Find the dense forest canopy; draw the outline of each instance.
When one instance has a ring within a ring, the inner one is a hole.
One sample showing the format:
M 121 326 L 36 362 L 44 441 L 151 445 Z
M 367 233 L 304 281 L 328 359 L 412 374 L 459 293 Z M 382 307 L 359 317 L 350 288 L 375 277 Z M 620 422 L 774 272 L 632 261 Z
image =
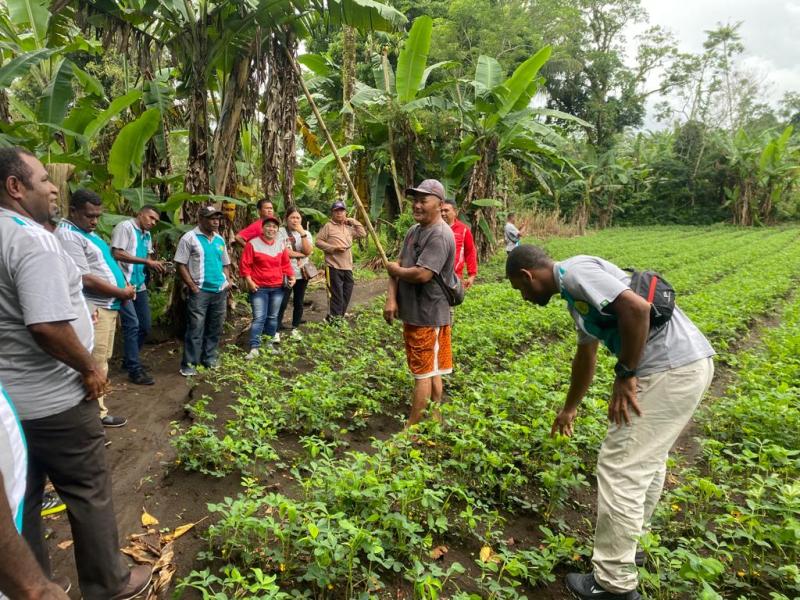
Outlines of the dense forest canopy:
M 710 23 L 701 53 L 682 52 L 673 34 L 649 20 L 639 0 L 425 0 L 421 1 L 323 0 L 77 0 L 8 0 L 0 9 L 0 144 L 20 144 L 42 155 L 62 187 L 88 186 L 102 193 L 111 219 L 147 202 L 159 204 L 172 223 L 172 237 L 191 220 L 199 200 L 225 202 L 231 220 L 246 219 L 248 206 L 262 196 L 301 206 L 306 215 L 321 222 L 331 199 L 350 195 L 297 77 L 300 72 L 372 217 L 392 223 L 404 210 L 403 187 L 426 176 L 440 178 L 465 210 L 485 252 L 492 247 L 500 214 L 512 208 L 551 212 L 581 228 L 626 223 L 730 221 L 747 226 L 798 217 L 800 91 L 787 93 L 779 102 L 771 102 L 759 79 L 740 67 L 744 47 L 739 23 Z M 642 130 L 648 105 L 664 127 L 656 132 Z M 635 24 L 642 33 L 628 40 Z

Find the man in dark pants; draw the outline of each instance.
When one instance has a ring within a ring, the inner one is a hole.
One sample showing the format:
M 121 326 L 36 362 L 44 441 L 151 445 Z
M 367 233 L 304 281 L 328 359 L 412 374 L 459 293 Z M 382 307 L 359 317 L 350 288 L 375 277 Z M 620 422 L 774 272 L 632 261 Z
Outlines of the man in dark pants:
M 224 322 L 229 281 L 229 270 L 230 260 L 224 240 L 218 233 L 222 212 L 214 206 L 205 206 L 200 209 L 198 227 L 188 232 L 180 239 L 174 259 L 179 275 L 190 292 L 186 300 L 187 320 L 183 357 L 180 370 L 182 376 L 196 375 L 196 366 L 214 367 L 217 361 L 218 345 Z
M 50 573 L 49 557 L 43 537 L 40 511 L 45 480 L 48 476 L 68 509 L 81 592 L 85 600 L 124 600 L 136 597 L 149 587 L 151 569 L 143 565 L 129 569 L 119 551 L 119 542 L 111 494 L 111 481 L 105 458 L 103 427 L 98 419 L 97 397 L 104 391 L 105 377 L 90 353 L 93 337 L 91 317 L 82 293 L 81 275 L 54 235 L 38 224 L 48 219 L 48 202 L 56 198 L 57 190 L 49 181 L 47 171 L 33 155 L 20 148 L 0 148 L 0 339 L 4 340 L 0 359 L 0 377 L 12 397 L 28 443 L 29 461 L 22 531 L 46 575 Z
M 331 206 L 331 220 L 322 227 L 317 236 L 316 246 L 324 252 L 329 296 L 330 302 L 328 320 L 343 317 L 347 310 L 354 287 L 352 246 L 353 240 L 366 237 L 366 231 L 362 224 L 355 219 L 347 217 L 345 202 L 337 201 Z

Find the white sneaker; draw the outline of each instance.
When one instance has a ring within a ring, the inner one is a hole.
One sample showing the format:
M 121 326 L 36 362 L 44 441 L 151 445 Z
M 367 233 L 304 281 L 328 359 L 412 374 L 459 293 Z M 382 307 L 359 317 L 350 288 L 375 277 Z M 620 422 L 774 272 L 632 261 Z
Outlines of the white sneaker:
M 273 341 L 274 342 L 270 342 L 269 346 L 271 354 L 278 354 L 279 350 L 277 344 Z
M 299 330 L 297 329 L 293 329 L 291 335 L 292 338 L 297 340 L 301 340 L 303 337 Z
M 279 332 L 276 332 L 273 337 L 272 339 L 272 343 L 275 344 L 280 343 L 281 339 L 280 334 Z
M 260 352 L 258 348 L 253 348 L 246 354 L 245 359 L 248 360 L 252 360 L 258 357 Z

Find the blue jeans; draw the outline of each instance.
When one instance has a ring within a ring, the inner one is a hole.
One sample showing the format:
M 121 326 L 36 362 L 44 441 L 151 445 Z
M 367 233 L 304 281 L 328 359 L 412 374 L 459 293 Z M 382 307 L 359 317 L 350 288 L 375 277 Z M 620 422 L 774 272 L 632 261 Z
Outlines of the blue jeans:
M 201 364 L 207 367 L 211 367 L 216 365 L 218 354 L 218 346 L 222 331 L 227 307 L 227 291 L 217 292 L 210 292 L 200 291 L 195 294 L 190 293 L 186 301 L 187 315 L 187 320 L 184 344 L 184 352 L 181 364 L 182 368 Z
M 283 287 L 276 287 L 272 288 L 258 288 L 255 292 L 251 292 L 250 297 L 253 314 L 253 319 L 250 331 L 250 349 L 259 348 L 261 344 L 261 337 L 262 333 L 266 334 L 270 338 L 274 336 L 277 330 L 278 324 L 278 316 L 284 295 L 284 291 Z
M 123 339 L 123 358 L 122 365 L 132 376 L 143 369 L 139 359 L 139 354 L 151 329 L 151 314 L 149 304 L 148 292 L 144 290 L 137 292 L 135 299 L 123 303 L 120 310 L 121 324 Z

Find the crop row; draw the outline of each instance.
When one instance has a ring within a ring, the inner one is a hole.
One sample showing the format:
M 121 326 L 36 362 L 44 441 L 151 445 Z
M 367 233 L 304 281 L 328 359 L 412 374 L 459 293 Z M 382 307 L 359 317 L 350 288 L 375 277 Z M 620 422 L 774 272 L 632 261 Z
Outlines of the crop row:
M 479 285 L 457 313 L 454 342 L 459 369 L 447 386 L 450 399 L 443 412 L 449 426 L 427 423 L 415 433 L 414 442 L 403 433 L 386 443 L 375 442 L 371 451 L 342 454 L 336 437 L 340 427 L 360 426 L 371 413 L 397 407 L 409 385 L 398 344 L 399 332 L 382 324 L 376 307 L 359 315 L 352 328 L 312 331 L 307 343 L 270 366 L 242 363 L 240 353 L 225 357 L 224 369 L 211 377 L 219 385 L 236 387 L 235 417 L 223 425 L 225 434 L 218 436 L 206 399 L 194 404 L 195 423 L 175 438 L 181 460 L 189 467 L 220 474 L 236 467 L 257 473 L 276 457 L 269 442 L 282 429 L 327 435 L 329 439 L 305 438 L 308 454 L 293 471 L 304 497 L 292 499 L 260 492 L 252 482 L 250 492 L 213 508 L 220 520 L 209 532 L 210 554 L 245 567 L 265 567 L 277 577 L 268 586 L 293 583 L 316 595 L 378 596 L 393 572 L 425 585 L 415 593 L 425 598 L 465 567 L 448 563 L 450 571 L 427 557 L 433 545 L 455 538 L 482 549 L 471 574 L 483 597 L 514 597 L 521 586 L 550 581 L 555 564 L 580 558 L 586 552 L 577 539 L 585 535 L 564 520 L 562 508 L 576 489 L 587 485 L 592 453 L 604 435 L 604 397 L 610 381 L 607 368 L 600 368 L 598 383 L 585 403 L 574 442 L 547 437 L 554 409 L 562 402 L 573 344 L 569 318 L 558 300 L 545 310 L 523 308 L 517 294 L 504 283 Z M 717 322 L 719 303 L 737 307 L 724 316 L 725 327 L 712 332 L 713 343 L 728 342 L 727 331 L 738 332 L 785 294 L 800 263 L 800 251 L 788 244 L 779 260 L 773 260 L 781 245 L 771 238 L 789 234 L 769 232 L 748 238 L 742 270 L 731 272 L 730 247 L 742 244 L 737 230 L 734 243 L 719 245 L 729 251 L 707 259 L 708 271 L 728 274 L 684 300 L 696 299 L 690 314 L 696 321 Z M 501 514 L 508 509 L 538 517 L 543 526 L 537 546 L 518 548 L 503 543 Z M 253 572 L 237 584 L 203 571 L 190 577 L 185 584 L 200 587 L 255 585 Z M 778 283 L 752 287 L 742 286 L 743 274 L 759 273 L 758 280 Z M 605 237 L 608 247 L 590 251 L 614 257 L 614 236 Z M 652 247 L 645 246 L 637 265 L 648 264 Z M 266 518 L 274 520 L 267 533 L 262 529 Z M 262 555 L 279 546 L 282 554 Z

